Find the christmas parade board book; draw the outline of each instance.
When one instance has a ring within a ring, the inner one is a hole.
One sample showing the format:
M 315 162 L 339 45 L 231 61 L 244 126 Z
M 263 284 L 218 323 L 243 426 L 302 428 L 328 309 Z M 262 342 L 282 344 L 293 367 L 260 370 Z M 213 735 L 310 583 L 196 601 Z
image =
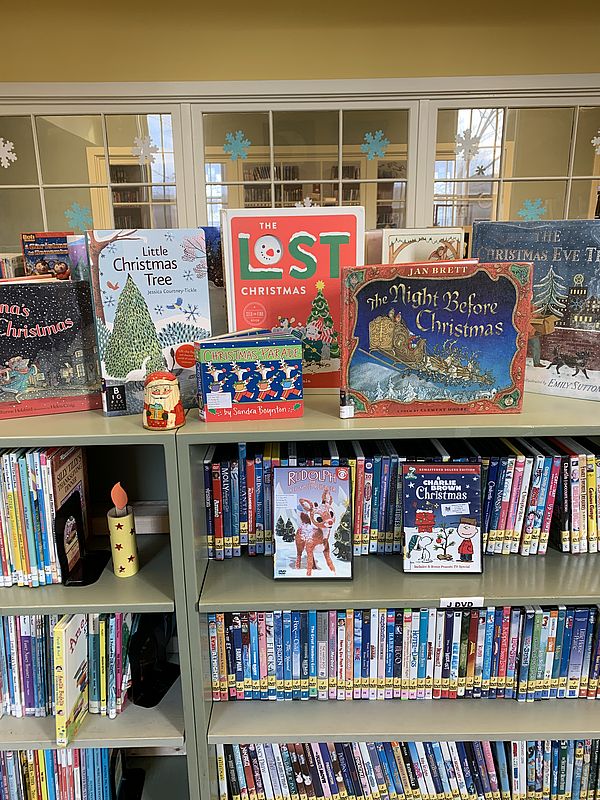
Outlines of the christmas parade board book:
M 68 247 L 67 238 L 74 233 L 70 232 L 34 232 L 21 234 L 21 242 L 23 254 L 25 275 L 52 275 L 60 279 L 68 279 L 71 274 L 71 264 Z
M 54 628 L 53 641 L 56 708 L 56 741 L 59 746 L 65 746 L 72 741 L 88 711 L 88 639 L 87 614 L 69 614 L 62 617 Z
M 354 417 L 519 412 L 522 406 L 526 348 L 530 309 L 532 268 L 530 264 L 481 264 L 473 260 L 414 264 L 378 265 L 344 269 L 342 281 L 342 326 L 340 412 L 342 418 Z
M 403 464 L 403 498 L 404 570 L 408 572 L 455 572 L 481 573 L 483 564 L 481 534 L 481 466 L 477 464 L 418 464 Z
M 101 407 L 100 382 L 97 365 L 97 352 L 89 285 L 83 282 L 42 279 L 25 279 L 0 283 L 0 419 L 94 409 Z
M 260 326 L 276 332 L 293 333 L 301 338 L 304 349 L 303 381 L 305 389 L 334 389 L 339 386 L 340 269 L 364 263 L 364 209 L 360 207 L 304 207 L 265 210 L 246 209 L 222 211 L 222 225 L 225 281 L 227 294 L 229 328 L 235 330 Z
M 473 226 L 472 256 L 497 261 L 522 260 L 530 261 L 534 264 L 533 302 L 526 372 L 526 390 L 538 393 L 588 399 L 600 400 L 600 220 L 560 220 L 527 222 L 475 222 Z
M 436 227 L 421 229 L 383 229 L 381 262 L 391 264 L 430 261 L 444 261 L 462 259 L 464 254 L 464 232 L 462 228 L 442 228 Z
M 348 467 L 275 467 L 273 471 L 273 498 L 272 529 L 274 533 L 274 578 L 279 579 L 305 578 L 310 579 L 352 579 L 352 560 L 351 547 L 347 559 L 339 558 L 336 543 L 340 540 L 346 543 L 351 539 L 352 524 L 350 506 L 351 502 L 350 471 Z
M 142 413 L 144 382 L 147 373 L 168 369 L 178 377 L 184 407 L 191 408 L 196 404 L 195 356 L 193 343 L 210 335 L 210 315 L 205 238 L 203 229 L 96 230 L 87 232 L 87 238 L 96 326 L 101 367 L 104 411 L 109 415 Z

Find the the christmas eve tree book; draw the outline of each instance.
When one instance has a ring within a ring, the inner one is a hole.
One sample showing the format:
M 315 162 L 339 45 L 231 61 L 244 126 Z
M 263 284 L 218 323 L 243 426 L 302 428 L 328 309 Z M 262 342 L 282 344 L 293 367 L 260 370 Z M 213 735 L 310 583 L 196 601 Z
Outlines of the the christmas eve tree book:
M 143 383 L 146 375 L 153 371 L 168 369 L 178 377 L 184 406 L 190 408 L 196 404 L 195 360 L 193 343 L 210 335 L 210 316 L 205 239 L 203 229 L 97 230 L 88 232 L 87 237 L 96 325 L 102 374 L 104 412 L 110 415 L 141 413 L 143 406 Z

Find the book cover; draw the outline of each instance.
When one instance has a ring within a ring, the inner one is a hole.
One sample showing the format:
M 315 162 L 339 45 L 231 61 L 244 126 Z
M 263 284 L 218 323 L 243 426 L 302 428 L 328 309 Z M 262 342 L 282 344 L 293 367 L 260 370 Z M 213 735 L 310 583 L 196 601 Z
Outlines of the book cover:
M 30 232 L 21 234 L 21 241 L 25 275 L 45 276 L 50 275 L 62 280 L 68 280 L 71 276 L 71 262 L 67 242 L 67 237 L 73 234 L 73 230 L 66 232 Z
M 343 560 L 335 554 L 335 542 L 351 530 L 350 489 L 349 469 L 345 467 L 306 468 L 302 467 L 276 467 L 274 471 L 273 519 L 274 541 L 274 578 L 309 578 L 316 579 L 329 578 L 348 579 L 352 577 L 352 553 L 344 550 L 347 557 Z
M 101 404 L 98 359 L 88 283 L 82 282 L 49 280 L 44 282 L 27 281 L 2 283 L 0 291 L 0 419 L 68 412 L 98 408 Z
M 340 413 L 341 418 L 413 415 L 518 412 L 522 405 L 527 336 L 530 309 L 532 269 L 530 263 L 482 264 L 466 261 L 413 264 L 381 265 L 344 269 L 342 284 L 342 327 Z
M 73 614 L 64 616 L 55 627 L 53 640 L 56 701 L 56 736 L 58 745 L 65 746 L 73 740 L 87 712 L 88 706 L 88 665 L 87 614 Z
M 404 569 L 411 572 L 482 572 L 481 527 L 481 466 L 474 464 L 430 464 L 420 463 L 402 465 L 404 508 L 404 538 L 405 542 Z
M 474 222 L 473 229 L 472 255 L 483 260 L 505 261 L 522 259 L 534 263 L 532 309 L 526 375 L 526 390 L 539 393 L 600 400 L 600 220 L 558 220 L 528 222 Z
M 420 229 L 383 229 L 382 248 L 382 263 L 390 264 L 403 263 L 449 261 L 463 258 L 464 252 L 464 232 L 462 228 L 448 228 L 437 227 Z
M 81 447 L 59 448 L 47 452 L 46 459 L 49 466 L 52 491 L 53 532 L 55 539 L 55 545 L 63 583 L 77 579 L 83 569 L 83 558 L 85 554 L 85 544 L 87 536 L 86 481 L 84 454 Z
M 97 230 L 87 232 L 87 240 L 96 328 L 101 367 L 104 411 L 109 415 L 142 413 L 144 381 L 148 373 L 167 369 L 178 376 L 183 406 L 190 409 L 196 402 L 195 359 L 193 343 L 210 335 L 211 330 L 205 237 L 203 229 Z
M 340 330 L 340 268 L 364 263 L 364 209 L 357 207 L 303 207 L 260 211 L 252 209 L 224 211 L 222 220 L 225 281 L 227 289 L 228 317 L 230 330 L 261 326 L 270 328 L 275 332 L 293 333 L 301 338 L 304 346 L 304 380 L 306 388 L 334 389 L 339 386 Z M 293 317 L 287 309 L 293 309 Z

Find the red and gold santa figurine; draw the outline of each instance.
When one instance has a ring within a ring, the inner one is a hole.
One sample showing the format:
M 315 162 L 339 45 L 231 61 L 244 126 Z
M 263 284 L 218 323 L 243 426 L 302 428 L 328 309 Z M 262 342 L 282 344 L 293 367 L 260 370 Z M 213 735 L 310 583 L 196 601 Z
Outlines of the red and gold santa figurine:
M 170 430 L 183 426 L 185 422 L 185 416 L 180 396 L 180 390 L 176 376 L 167 371 L 158 371 L 149 374 L 145 380 L 143 422 L 144 427 L 150 429 Z

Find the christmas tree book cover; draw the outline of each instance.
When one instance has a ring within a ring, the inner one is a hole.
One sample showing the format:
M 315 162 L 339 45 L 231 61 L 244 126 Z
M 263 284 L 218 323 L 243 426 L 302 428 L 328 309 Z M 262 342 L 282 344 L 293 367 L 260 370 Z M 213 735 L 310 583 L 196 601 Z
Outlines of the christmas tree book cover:
M 391 264 L 430 261 L 444 261 L 462 259 L 464 254 L 464 232 L 462 228 L 442 228 L 437 227 L 421 229 L 384 229 L 382 241 L 382 262 Z
M 9 282 L 0 284 L 0 419 L 94 409 L 101 407 L 100 380 L 97 364 L 98 359 L 89 286 L 86 282 L 49 280 L 38 281 Z
M 482 573 L 481 504 L 481 466 L 477 464 L 419 464 L 402 464 L 403 500 L 404 569 L 408 572 L 433 572 Z
M 481 259 L 497 261 L 522 260 L 530 261 L 534 264 L 533 302 L 526 372 L 526 390 L 538 393 L 596 400 L 600 400 L 600 220 L 561 220 L 526 222 L 475 222 L 473 226 L 472 255 Z
M 352 532 L 350 476 L 349 467 L 275 467 L 273 478 L 272 529 L 274 533 L 274 579 L 352 579 L 352 548 L 338 547 L 338 542 L 347 543 Z
M 274 332 L 292 333 L 301 338 L 304 349 L 304 389 L 334 389 L 339 387 L 340 283 L 340 268 L 364 263 L 364 209 L 359 207 L 263 209 L 224 210 L 222 220 L 225 282 L 227 294 L 229 328 L 233 330 L 257 327 L 268 327 Z
M 413 264 L 377 265 L 343 270 L 342 293 L 343 320 L 342 325 L 340 412 L 342 418 L 387 416 L 519 412 L 522 406 L 526 348 L 530 309 L 532 268 L 530 264 L 479 264 L 473 260 Z
M 87 232 L 87 240 L 98 343 L 101 367 L 104 411 L 109 415 L 142 413 L 145 376 L 154 371 L 167 369 L 178 376 L 184 408 L 192 408 L 196 403 L 196 386 L 194 342 L 209 336 L 211 330 L 205 235 L 202 229 L 169 229 L 135 230 L 96 230 Z

